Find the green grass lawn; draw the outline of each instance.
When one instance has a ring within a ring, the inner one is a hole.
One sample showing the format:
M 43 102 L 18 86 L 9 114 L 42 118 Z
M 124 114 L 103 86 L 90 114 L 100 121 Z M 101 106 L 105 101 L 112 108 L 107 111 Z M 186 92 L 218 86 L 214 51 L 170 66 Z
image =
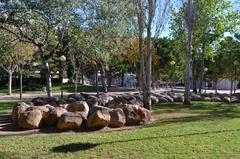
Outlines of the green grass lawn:
M 12 109 L 12 107 L 16 105 L 19 101 L 13 100 L 12 101 L 0 100 L 0 113 L 6 112 L 10 112 Z
M 43 93 L 43 91 L 41 87 L 27 87 L 23 88 L 23 93 Z M 81 85 L 79 85 L 78 88 L 78 92 L 96 92 L 95 86 Z M 75 87 L 74 84 L 65 84 L 63 88 L 64 92 L 73 92 L 75 91 Z M 6 87 L 0 87 L 0 95 L 7 94 L 8 92 L 8 88 Z M 60 85 L 53 85 L 53 89 L 52 87 L 54 93 L 60 92 L 61 90 L 61 89 Z M 20 89 L 18 88 L 13 88 L 12 91 L 12 93 L 16 94 L 20 92 Z
M 240 104 L 205 103 L 197 102 L 190 106 L 184 106 L 175 103 L 171 104 L 163 104 L 154 106 L 154 113 L 155 123 L 144 128 L 129 131 L 125 131 L 98 133 L 83 133 L 59 135 L 8 137 L 0 137 L 0 158 L 81 158 L 85 159 L 90 158 L 109 158 L 124 159 L 128 158 L 133 159 L 147 158 L 151 159 L 174 158 L 178 159 L 195 158 L 195 159 L 204 158 L 208 159 L 213 158 L 219 159 L 232 158 L 238 159 L 240 155 Z

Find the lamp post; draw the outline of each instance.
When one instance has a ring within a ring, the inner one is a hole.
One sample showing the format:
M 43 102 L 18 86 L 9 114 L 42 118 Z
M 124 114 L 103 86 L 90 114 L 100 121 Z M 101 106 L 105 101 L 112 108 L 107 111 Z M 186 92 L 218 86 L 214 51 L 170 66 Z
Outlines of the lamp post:
M 63 86 L 64 72 L 64 63 L 66 60 L 66 58 L 63 54 L 61 57 L 60 55 L 61 65 L 61 98 L 63 98 Z
M 170 62 L 170 65 L 172 70 L 172 74 L 171 81 L 172 81 L 171 88 L 171 92 L 173 92 L 173 86 L 175 73 L 175 67 L 174 67 L 176 63 L 174 60 Z
M 204 69 L 204 76 L 205 76 L 207 71 L 208 71 L 208 68 L 206 66 Z M 206 78 L 205 81 L 205 92 L 206 94 L 207 85 Z M 206 77 L 204 77 L 204 78 L 205 78 Z

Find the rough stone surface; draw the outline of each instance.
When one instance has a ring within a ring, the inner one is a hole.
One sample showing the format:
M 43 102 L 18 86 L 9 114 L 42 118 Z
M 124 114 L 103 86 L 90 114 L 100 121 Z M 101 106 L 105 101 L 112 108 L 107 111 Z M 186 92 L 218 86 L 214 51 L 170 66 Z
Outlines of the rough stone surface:
M 155 104 L 159 103 L 159 99 L 155 96 L 152 95 L 151 98 L 151 103 L 154 104 Z
M 141 119 L 141 118 L 138 112 L 139 107 L 135 105 L 126 104 L 122 104 L 122 105 L 115 106 L 115 108 L 121 108 L 123 111 L 126 118 L 126 123 L 125 125 L 129 126 L 136 125 L 140 125 L 142 120 Z
M 55 107 L 59 106 L 59 100 L 57 98 L 53 97 L 45 97 L 47 98 L 43 97 L 39 97 L 32 99 L 32 103 L 36 106 L 41 106 L 49 104 Z
M 75 102 L 71 104 L 68 105 L 67 110 L 70 112 L 80 113 L 85 120 L 86 120 L 89 112 L 89 108 L 88 104 L 84 101 L 78 101 L 76 102 Z
M 23 102 L 21 103 L 20 103 L 14 107 L 13 106 L 12 113 L 11 117 L 12 121 L 16 122 L 20 116 L 20 114 L 26 111 L 26 109 L 30 107 L 29 105 Z
M 39 128 L 42 122 L 42 112 L 39 110 L 33 110 L 29 111 L 26 111 L 20 114 L 20 116 L 18 120 L 18 125 L 22 128 L 31 130 L 29 129 L 32 129 Z
M 30 111 L 39 110 L 42 114 L 42 118 L 45 119 L 49 110 L 53 109 L 51 108 L 49 108 L 48 105 L 46 106 L 32 106 L 26 109 L 26 111 Z
M 66 112 L 67 113 L 63 113 L 58 120 L 57 124 L 57 128 L 61 130 L 72 130 L 79 129 L 81 127 L 82 121 L 82 116 L 79 114 L 78 113 Z
M 80 94 L 70 94 L 69 96 L 68 94 L 68 99 L 75 99 L 77 101 L 83 101 L 86 99 Z
M 109 111 L 105 110 L 107 109 L 101 109 L 103 110 L 98 110 L 91 114 L 90 115 L 87 120 L 87 126 L 88 128 L 97 129 L 101 129 L 109 125 L 111 117 Z
M 98 98 L 94 96 L 89 96 L 91 97 L 86 100 L 86 101 L 89 106 L 90 107 L 99 105 L 99 99 Z
M 109 127 L 113 127 L 115 128 L 124 126 L 126 122 L 126 120 L 123 110 L 120 108 L 116 108 L 118 109 L 112 109 L 114 110 L 110 111 L 111 120 L 110 121 Z
M 138 111 L 139 117 L 140 115 L 141 120 L 143 123 L 147 123 L 151 121 L 151 115 L 150 111 L 144 108 L 140 107 L 139 107 Z
M 52 126 L 57 124 L 57 121 L 59 117 L 63 114 L 67 112 L 67 110 L 63 108 L 59 107 L 57 107 L 48 111 L 44 120 L 44 123 L 49 126 Z

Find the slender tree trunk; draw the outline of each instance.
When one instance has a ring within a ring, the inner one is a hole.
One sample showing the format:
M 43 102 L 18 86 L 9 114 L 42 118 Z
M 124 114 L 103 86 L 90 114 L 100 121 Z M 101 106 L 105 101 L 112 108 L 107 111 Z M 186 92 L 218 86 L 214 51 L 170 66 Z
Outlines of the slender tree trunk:
M 193 88 L 193 93 L 197 93 L 197 83 L 196 72 L 196 68 L 197 62 L 196 64 L 196 59 L 193 57 L 192 71 L 193 73 L 192 72 L 193 78 L 192 86 Z
M 233 93 L 233 78 L 231 78 L 230 91 L 230 95 L 234 94 Z
M 8 72 L 8 95 L 12 95 L 12 75 L 13 73 L 10 69 Z
M 205 74 L 204 70 L 205 60 L 204 61 L 205 49 L 205 43 L 203 43 L 202 52 L 201 59 L 200 74 L 200 80 L 199 91 L 200 95 L 202 93 L 203 85 L 204 81 L 203 83 L 204 79 L 204 72 Z
M 145 11 L 144 0 L 139 0 L 138 3 L 138 12 L 139 10 L 138 17 L 139 35 L 139 46 L 140 64 L 140 87 L 143 93 L 143 103 L 145 108 L 148 108 L 150 103 L 148 101 L 148 93 L 146 80 L 145 66 L 143 65 L 145 64 L 144 59 L 144 35 L 145 17 Z
M 105 93 L 107 93 L 107 85 L 106 78 L 106 74 L 103 64 L 100 64 L 101 80 L 104 94 Z
M 219 93 L 218 92 L 218 81 L 215 81 L 215 94 Z
M 122 68 L 121 77 L 121 87 L 124 87 L 124 73 L 125 73 L 123 69 Z
M 148 4 L 149 10 L 148 17 L 147 34 L 147 55 L 146 72 L 146 82 L 147 94 L 146 101 L 144 103 L 145 108 L 151 110 L 151 104 L 152 84 L 152 39 L 151 41 L 152 35 L 152 23 L 154 15 L 154 4 L 153 0 L 148 0 Z
M 22 83 L 23 79 L 22 81 L 23 78 L 22 73 L 23 72 L 19 71 L 20 85 L 20 100 L 24 99 L 23 98 L 23 81 Z
M 95 84 L 97 95 L 99 94 L 99 90 L 98 79 L 98 69 L 96 64 L 94 68 L 95 72 Z
M 112 69 L 113 68 L 109 67 L 108 75 L 107 78 L 108 76 L 107 80 L 108 86 L 110 89 L 112 86 Z
M 193 0 L 188 0 L 188 8 L 187 21 L 188 37 L 188 41 L 186 49 L 186 59 L 185 81 L 185 87 L 184 100 L 183 104 L 191 105 L 190 98 L 190 94 L 191 76 L 191 61 L 192 43 L 193 30 L 194 14 L 194 4 Z
M 44 64 L 46 73 L 46 88 L 48 97 L 52 97 L 52 78 L 50 69 L 48 60 L 44 60 Z
M 76 72 L 75 81 L 75 93 L 79 92 L 78 91 L 78 81 L 80 69 L 79 65 Z
M 84 77 L 84 71 L 83 66 L 82 64 L 81 71 L 81 84 L 84 85 L 85 84 Z

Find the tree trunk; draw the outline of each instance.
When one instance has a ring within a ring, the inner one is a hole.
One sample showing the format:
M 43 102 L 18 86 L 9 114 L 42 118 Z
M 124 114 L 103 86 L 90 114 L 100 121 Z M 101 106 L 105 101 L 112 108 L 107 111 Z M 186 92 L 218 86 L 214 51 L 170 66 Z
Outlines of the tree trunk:
M 99 94 L 99 90 L 98 81 L 98 71 L 97 64 L 94 68 L 95 72 L 95 84 L 97 95 Z
M 8 72 L 8 95 L 12 95 L 12 75 L 13 73 L 10 69 Z
M 148 108 L 150 103 L 148 101 L 148 93 L 146 79 L 145 68 L 144 63 L 145 65 L 144 58 L 144 35 L 145 17 L 145 7 L 144 0 L 140 0 L 139 2 L 138 0 L 138 7 L 139 11 L 138 18 L 139 34 L 138 33 L 139 39 L 139 47 L 140 65 L 140 87 L 143 93 L 143 103 L 145 108 Z M 149 65 L 148 67 L 150 68 Z
M 81 71 L 81 85 L 84 85 L 85 84 L 84 77 L 84 71 L 83 66 L 82 64 Z
M 23 76 L 22 78 L 22 72 L 20 70 L 19 74 L 20 82 L 20 100 L 24 99 L 23 98 L 23 84 L 22 80 Z
M 113 68 L 109 67 L 108 76 L 107 75 L 108 79 L 107 77 L 108 88 L 111 88 L 112 86 L 112 69 Z
M 104 94 L 105 93 L 107 93 L 107 85 L 106 82 L 107 84 L 106 79 L 106 74 L 103 64 L 100 64 L 101 80 Z
M 146 71 L 146 84 L 147 94 L 146 101 L 144 103 L 144 107 L 150 110 L 151 110 L 151 103 L 152 87 L 152 39 L 151 41 L 152 35 L 152 23 L 154 15 L 154 4 L 153 0 L 148 0 L 149 11 L 148 16 L 147 34 L 147 54 Z
M 215 94 L 219 93 L 218 92 L 218 81 L 215 81 Z
M 123 69 L 122 68 L 121 77 L 121 87 L 124 87 L 124 73 L 125 73 Z
M 231 96 L 233 93 L 233 79 L 231 78 L 230 93 Z
M 194 13 L 193 0 L 188 0 L 188 7 L 187 22 L 188 36 L 188 40 L 186 50 L 186 59 L 185 81 L 185 87 L 184 100 L 183 104 L 191 105 L 190 98 L 190 92 L 191 76 L 191 72 L 190 74 L 191 68 L 191 63 L 190 65 L 191 60 L 192 44 L 193 29 Z
M 193 60 L 192 64 L 193 62 L 192 66 L 192 70 L 193 80 L 192 85 L 193 89 L 193 93 L 196 93 L 197 95 L 197 80 L 196 75 L 197 77 L 196 72 L 197 72 L 196 69 L 196 63 L 197 65 L 196 60 L 193 56 Z
M 204 81 L 203 83 L 204 79 L 204 73 L 205 75 L 204 68 L 205 62 L 204 58 L 205 50 L 205 43 L 203 43 L 202 52 L 201 59 L 200 74 L 200 78 L 199 91 L 200 95 L 202 93 L 203 85 Z
M 45 71 L 46 75 L 46 88 L 48 97 L 52 97 L 52 78 L 50 69 L 48 60 L 44 60 L 44 65 L 45 69 L 46 73 Z

